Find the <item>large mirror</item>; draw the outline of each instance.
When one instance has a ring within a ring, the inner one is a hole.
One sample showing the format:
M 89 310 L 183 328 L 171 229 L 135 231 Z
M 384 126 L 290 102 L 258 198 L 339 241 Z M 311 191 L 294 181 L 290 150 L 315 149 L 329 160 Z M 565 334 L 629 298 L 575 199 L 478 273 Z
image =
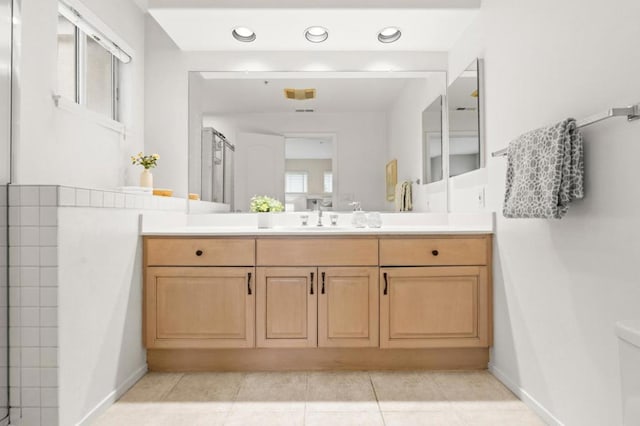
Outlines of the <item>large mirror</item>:
M 462 74 L 456 78 L 447 90 L 449 137 L 449 177 L 457 176 L 483 167 L 483 157 L 484 149 L 482 145 L 481 118 L 481 99 L 482 93 L 480 84 L 482 76 L 482 62 L 478 59 L 468 66 Z
M 363 209 L 370 211 L 394 211 L 396 203 L 387 200 L 385 166 L 391 160 L 398 160 L 398 182 L 411 181 L 417 186 L 423 179 L 421 156 L 425 108 L 445 91 L 445 72 L 269 72 L 263 73 L 191 72 L 189 79 L 189 192 L 205 201 L 222 203 L 237 212 L 249 212 L 250 199 L 255 195 L 267 195 L 283 201 L 287 211 L 305 211 L 318 209 L 346 211 L 352 209 L 351 203 L 360 202 Z M 429 143 L 433 146 L 432 155 L 442 157 L 442 148 L 437 152 L 436 139 L 429 130 Z M 434 177 L 443 170 L 434 158 L 434 169 L 428 173 Z
M 422 147 L 423 159 L 423 181 L 425 184 L 437 182 L 443 179 L 443 96 L 439 96 L 422 112 L 422 129 L 423 143 Z

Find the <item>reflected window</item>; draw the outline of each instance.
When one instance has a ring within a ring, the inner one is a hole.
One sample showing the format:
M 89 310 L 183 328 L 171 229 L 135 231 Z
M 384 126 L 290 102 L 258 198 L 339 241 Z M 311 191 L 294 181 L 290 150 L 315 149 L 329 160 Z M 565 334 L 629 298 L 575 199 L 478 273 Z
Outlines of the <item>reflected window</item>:
M 285 193 L 308 193 L 308 172 L 286 172 L 285 177 Z
M 329 171 L 330 172 L 324 172 L 324 193 L 332 193 L 333 191 L 333 173 Z

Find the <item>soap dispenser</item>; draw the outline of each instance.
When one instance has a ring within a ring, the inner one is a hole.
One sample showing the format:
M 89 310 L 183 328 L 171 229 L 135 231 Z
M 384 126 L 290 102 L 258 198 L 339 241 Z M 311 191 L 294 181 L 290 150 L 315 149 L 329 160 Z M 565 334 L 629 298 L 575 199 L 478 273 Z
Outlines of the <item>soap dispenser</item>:
M 353 206 L 352 225 L 356 228 L 362 228 L 366 227 L 367 222 L 365 212 L 361 208 L 361 203 L 356 201 L 349 204 Z

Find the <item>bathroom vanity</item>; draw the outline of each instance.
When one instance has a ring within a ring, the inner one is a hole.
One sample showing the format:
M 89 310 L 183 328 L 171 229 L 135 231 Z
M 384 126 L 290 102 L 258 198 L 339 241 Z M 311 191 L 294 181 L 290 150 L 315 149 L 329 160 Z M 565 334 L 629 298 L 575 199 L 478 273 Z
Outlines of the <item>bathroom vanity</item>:
M 393 229 L 347 230 L 343 232 L 238 230 L 231 232 L 200 231 L 194 230 L 144 235 L 144 336 L 150 370 L 173 371 L 201 370 L 382 369 L 432 368 L 486 368 L 492 338 L 491 271 L 492 236 L 490 232 L 410 232 L 394 233 Z

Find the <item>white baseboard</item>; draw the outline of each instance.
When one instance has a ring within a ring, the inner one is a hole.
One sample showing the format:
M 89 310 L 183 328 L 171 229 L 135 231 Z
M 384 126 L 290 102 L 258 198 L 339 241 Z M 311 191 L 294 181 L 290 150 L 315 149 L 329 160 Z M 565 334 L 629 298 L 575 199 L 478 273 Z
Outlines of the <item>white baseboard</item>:
M 86 414 L 84 418 L 77 423 L 76 426 L 89 426 L 94 421 L 128 390 L 143 376 L 147 373 L 148 367 L 146 363 L 138 369 L 120 384 L 116 389 L 111 392 L 91 410 Z
M 501 382 L 517 396 L 548 425 L 557 426 L 564 426 L 564 424 L 527 392 L 518 385 L 503 372 L 494 365 L 490 363 L 489 366 L 489 371 Z

